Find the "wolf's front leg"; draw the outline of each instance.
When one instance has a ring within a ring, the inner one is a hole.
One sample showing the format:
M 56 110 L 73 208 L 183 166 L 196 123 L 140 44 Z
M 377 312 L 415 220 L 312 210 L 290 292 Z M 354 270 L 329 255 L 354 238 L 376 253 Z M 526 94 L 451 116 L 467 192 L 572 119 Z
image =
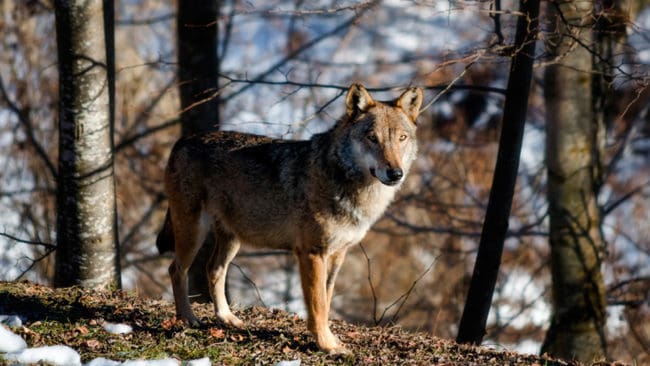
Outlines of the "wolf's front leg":
M 331 354 L 341 354 L 348 353 L 348 351 L 331 331 L 328 324 L 328 312 L 329 308 L 326 282 L 328 273 L 327 268 L 327 262 L 324 254 L 314 253 L 310 253 L 304 250 L 297 250 L 303 294 L 308 315 L 307 326 L 310 331 L 316 339 L 318 346 L 324 351 Z

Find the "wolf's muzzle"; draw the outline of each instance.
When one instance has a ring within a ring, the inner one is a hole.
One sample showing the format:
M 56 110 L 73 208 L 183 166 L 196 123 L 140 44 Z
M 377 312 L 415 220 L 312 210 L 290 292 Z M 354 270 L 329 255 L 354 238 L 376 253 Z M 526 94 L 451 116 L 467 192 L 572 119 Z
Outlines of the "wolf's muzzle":
M 400 181 L 404 175 L 403 170 L 399 168 L 394 168 L 396 169 L 391 169 L 387 170 L 387 176 L 390 182 L 394 182 L 396 183 Z
M 401 182 L 404 175 L 402 168 L 395 168 L 393 169 L 386 169 L 388 170 L 378 172 L 371 168 L 371 174 L 381 181 L 384 185 L 392 186 L 396 185 Z

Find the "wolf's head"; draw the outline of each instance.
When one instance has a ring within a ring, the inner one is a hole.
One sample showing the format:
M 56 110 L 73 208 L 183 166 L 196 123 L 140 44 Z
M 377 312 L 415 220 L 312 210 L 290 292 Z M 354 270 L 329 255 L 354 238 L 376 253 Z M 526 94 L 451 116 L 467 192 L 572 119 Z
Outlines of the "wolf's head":
M 358 84 L 353 84 L 348 90 L 346 98 L 346 115 L 340 127 L 345 133 L 345 156 L 339 156 L 354 164 L 355 170 L 367 177 L 374 177 L 384 184 L 391 186 L 396 185 L 402 182 L 416 155 L 417 148 L 416 139 L 416 122 L 422 101 L 422 91 L 418 88 L 409 88 L 396 100 L 389 102 L 375 101 L 364 87 Z

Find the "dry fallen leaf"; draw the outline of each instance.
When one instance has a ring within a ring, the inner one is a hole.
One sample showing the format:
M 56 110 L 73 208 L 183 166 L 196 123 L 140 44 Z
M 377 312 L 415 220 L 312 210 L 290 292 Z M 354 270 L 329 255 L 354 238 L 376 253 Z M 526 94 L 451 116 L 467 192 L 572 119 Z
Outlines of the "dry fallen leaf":
M 161 327 L 166 330 L 171 330 L 169 329 L 173 328 L 177 321 L 175 317 L 171 317 L 173 318 L 168 318 L 162 321 L 161 323 Z
M 346 336 L 352 339 L 357 339 L 362 335 L 359 332 L 355 331 L 350 331 L 346 333 Z
M 91 350 L 96 350 L 100 347 L 100 343 L 99 341 L 95 339 L 90 339 L 92 340 L 88 340 L 85 342 L 87 347 Z
M 219 328 L 210 328 L 209 331 L 210 336 L 217 339 L 223 339 L 225 336 L 225 332 L 223 329 Z
M 237 342 L 240 342 L 244 340 L 244 337 L 240 334 L 233 334 L 230 336 L 230 340 Z

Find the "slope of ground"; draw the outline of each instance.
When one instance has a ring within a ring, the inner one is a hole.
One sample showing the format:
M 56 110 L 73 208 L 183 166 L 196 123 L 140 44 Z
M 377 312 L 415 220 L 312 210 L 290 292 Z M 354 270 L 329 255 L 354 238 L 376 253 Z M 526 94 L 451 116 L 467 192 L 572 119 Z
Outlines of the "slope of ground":
M 242 330 L 224 328 L 214 321 L 212 308 L 207 305 L 195 305 L 196 314 L 207 324 L 199 329 L 186 328 L 174 319 L 174 305 L 170 302 L 141 299 L 123 292 L 101 292 L 79 288 L 55 289 L 26 282 L 0 282 L 0 315 L 20 315 L 24 322 L 23 327 L 15 327 L 11 330 L 24 338 L 30 347 L 64 344 L 78 350 L 84 363 L 100 356 L 114 360 L 175 358 L 185 360 L 209 357 L 213 363 L 230 365 L 273 364 L 279 361 L 300 359 L 303 365 L 534 365 L 542 366 L 558 365 L 581 365 L 575 362 L 566 362 L 547 358 L 461 345 L 421 333 L 407 333 L 396 327 L 363 327 L 336 321 L 332 321 L 332 329 L 352 351 L 351 355 L 335 357 L 318 351 L 301 318 L 285 312 L 257 307 L 238 311 L 237 315 L 248 325 Z M 125 335 L 109 334 L 102 328 L 106 322 L 127 324 L 133 327 L 133 332 Z M 605 362 L 596 365 L 613 365 Z

